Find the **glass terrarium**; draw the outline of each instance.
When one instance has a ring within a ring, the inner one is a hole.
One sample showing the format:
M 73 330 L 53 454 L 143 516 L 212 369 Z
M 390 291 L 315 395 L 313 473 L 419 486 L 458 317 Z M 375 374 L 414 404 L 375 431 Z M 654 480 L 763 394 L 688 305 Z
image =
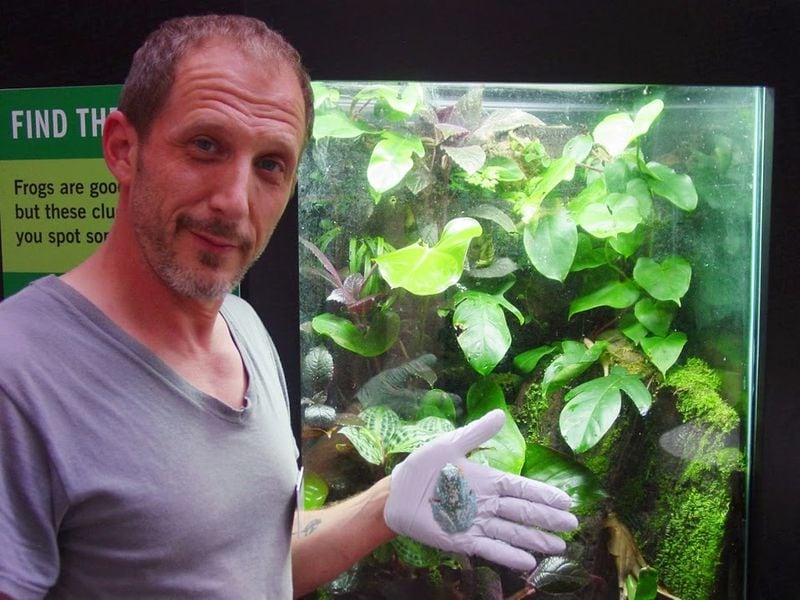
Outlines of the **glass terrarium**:
M 387 474 L 416 447 L 497 407 L 508 413 L 505 427 L 470 458 L 560 487 L 570 494 L 581 527 L 569 535 L 564 556 L 542 557 L 533 573 L 518 573 L 480 559 L 440 552 L 401 537 L 386 545 L 315 595 L 348 598 L 632 598 L 730 599 L 744 596 L 748 475 L 757 381 L 762 254 L 772 96 L 764 88 L 621 85 L 529 85 L 345 82 L 315 82 L 316 122 L 299 177 L 303 448 L 306 506 L 311 508 L 349 496 Z

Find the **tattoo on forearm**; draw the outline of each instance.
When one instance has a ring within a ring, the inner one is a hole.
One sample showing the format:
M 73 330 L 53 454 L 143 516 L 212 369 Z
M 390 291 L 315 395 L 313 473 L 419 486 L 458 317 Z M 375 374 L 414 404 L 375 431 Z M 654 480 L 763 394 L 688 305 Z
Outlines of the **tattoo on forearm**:
M 318 527 L 321 523 L 321 519 L 317 518 L 311 521 L 307 524 L 305 526 L 300 533 L 301 536 L 306 537 L 310 536 Z

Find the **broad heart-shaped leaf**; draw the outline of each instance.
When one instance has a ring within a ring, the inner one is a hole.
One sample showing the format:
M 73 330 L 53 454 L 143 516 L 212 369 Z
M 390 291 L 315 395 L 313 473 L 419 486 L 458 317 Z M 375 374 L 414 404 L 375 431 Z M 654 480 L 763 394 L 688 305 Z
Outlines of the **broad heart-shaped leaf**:
M 544 276 L 562 283 L 569 273 L 576 253 L 578 241 L 578 234 L 576 225 L 566 208 L 556 199 L 544 203 L 541 217 L 528 223 L 525 227 L 523 235 L 523 241 L 526 252 L 533 266 Z
M 684 211 L 691 211 L 696 208 L 698 199 L 696 189 L 690 177 L 685 174 L 679 174 L 667 166 L 655 162 L 651 162 L 646 165 L 646 170 L 649 175 L 647 182 L 653 195 L 663 197 Z
M 532 372 L 542 358 L 556 350 L 555 346 L 544 345 L 521 353 L 514 357 L 513 362 L 515 367 L 524 373 L 528 373 Z
M 438 242 L 432 248 L 418 243 L 381 255 L 375 259 L 382 277 L 392 288 L 401 287 L 416 295 L 433 295 L 444 291 L 459 280 L 463 272 L 465 256 L 471 240 L 482 234 L 482 228 L 476 220 L 466 217 L 461 217 L 452 220 L 446 224 Z
M 475 173 L 483 166 L 486 160 L 486 154 L 482 147 L 477 145 L 472 146 L 458 147 L 441 146 L 447 155 L 460 167 L 469 174 Z
M 571 302 L 569 312 L 569 318 L 578 313 L 582 312 L 603 306 L 607 306 L 618 309 L 626 308 L 634 304 L 639 297 L 640 292 L 636 285 L 630 281 L 623 282 L 611 282 L 602 287 L 598 290 L 587 295 L 577 298 Z
M 675 307 L 674 303 L 657 301 L 651 298 L 642 298 L 636 304 L 634 308 L 634 313 L 638 321 L 654 334 L 662 337 L 667 335 L 675 313 Z
M 384 450 L 388 440 L 392 438 L 401 427 L 401 421 L 398 415 L 390 407 L 382 406 L 373 406 L 363 410 L 359 415 L 365 427 L 371 431 L 376 436 Z
M 601 121 L 595 128 L 593 132 L 594 141 L 604 147 L 612 157 L 616 157 L 624 151 L 631 142 L 648 131 L 652 123 L 663 110 L 663 102 L 657 99 L 642 107 L 633 121 L 626 113 L 617 113 L 610 115 Z
M 423 95 L 422 86 L 418 83 L 411 83 L 401 88 L 396 86 L 381 85 L 383 84 L 366 86 L 355 95 L 354 100 L 359 101 L 375 100 L 386 105 L 393 111 L 398 113 L 404 117 L 408 117 L 414 114 L 422 99 Z
M 526 177 L 524 173 L 513 159 L 502 156 L 496 156 L 489 159 L 486 163 L 483 168 L 487 175 L 504 182 L 511 182 L 523 180 Z
M 679 305 L 681 299 L 686 293 L 690 286 L 692 271 L 691 265 L 684 259 L 678 256 L 669 256 L 660 263 L 646 257 L 640 257 L 634 266 L 633 275 L 635 281 L 652 296 L 658 300 L 667 301 L 672 301 Z
M 421 378 L 429 388 L 435 383 L 437 376 L 432 368 L 436 361 L 436 357 L 432 354 L 425 354 L 398 366 L 382 371 L 371 378 L 356 392 L 355 397 L 363 407 L 384 406 L 391 408 L 402 417 L 408 419 L 413 418 L 428 390 L 424 386 L 416 385 Z
M 367 169 L 367 177 L 370 184 L 375 191 L 382 193 L 398 185 L 413 166 L 413 159 L 411 155 L 424 156 L 425 152 L 421 139 L 417 136 L 402 136 L 390 131 L 382 133 L 382 138 L 374 148 Z
M 508 408 L 501 387 L 495 382 L 486 378 L 482 378 L 470 387 L 467 394 L 468 420 L 472 421 L 477 419 L 494 409 L 501 408 L 506 414 L 506 420 L 500 431 L 488 441 L 481 444 L 480 448 L 470 454 L 470 459 L 503 471 L 516 474 L 520 474 L 525 458 L 525 440 Z
M 353 121 L 350 117 L 340 110 L 329 110 L 321 113 L 315 116 L 312 137 L 316 140 L 322 139 L 327 137 L 348 139 L 358 137 L 366 133 L 375 133 L 375 131 L 365 124 Z
M 521 214 L 523 223 L 528 223 L 537 215 L 541 202 L 557 185 L 563 181 L 572 179 L 574 175 L 575 165 L 575 160 L 568 156 L 564 156 L 553 161 L 543 173 L 532 189 L 527 195 L 525 199 L 518 204 L 517 209 Z
M 579 231 L 576 251 L 571 270 L 573 272 L 589 269 L 604 265 L 608 262 L 602 247 L 595 247 L 593 243 L 593 237 Z
M 641 223 L 643 219 L 639 211 L 639 203 L 637 199 L 630 195 L 618 193 L 607 194 L 601 201 L 587 204 L 579 211 L 574 212 L 575 219 L 582 228 L 595 237 L 600 238 L 614 237 L 622 233 L 630 233 Z
M 589 513 L 599 501 L 606 497 L 595 474 L 588 468 L 569 457 L 542 445 L 528 443 L 526 449 L 526 459 L 521 475 L 556 487 L 569 494 L 572 500 L 572 509 L 578 512 Z
M 454 311 L 453 318 L 453 325 L 459 332 L 457 340 L 469 363 L 481 376 L 490 373 L 505 355 L 511 344 L 511 335 L 506 322 L 504 312 L 495 296 L 479 292 L 470 292 L 462 296 Z
M 646 414 L 652 403 L 652 397 L 647 389 L 638 378 L 630 374 L 622 367 L 614 366 L 607 376 L 588 381 L 570 390 L 565 397 L 566 404 L 560 416 L 559 422 L 562 435 L 570 447 L 576 452 L 583 452 L 595 446 L 613 424 L 619 414 L 621 403 L 620 390 L 630 396 L 640 413 Z
M 336 315 L 325 313 L 315 316 L 312 321 L 312 328 L 319 334 L 329 336 L 335 343 L 344 348 L 362 356 L 369 357 L 377 356 L 383 353 L 391 347 L 397 339 L 400 326 L 400 319 L 397 314 L 388 310 L 379 312 L 375 315 L 366 331 L 360 329 L 350 321 Z
M 303 508 L 306 510 L 314 510 L 322 507 L 328 495 L 329 489 L 327 484 L 321 476 L 315 472 L 305 470 L 303 477 Z
M 549 395 L 585 371 L 596 362 L 607 345 L 605 341 L 597 342 L 588 348 L 581 343 L 569 340 L 561 342 L 562 353 L 555 358 L 546 369 L 542 381 L 542 389 L 545 396 Z
M 666 374 L 667 370 L 677 361 L 687 340 L 686 334 L 680 332 L 674 332 L 666 337 L 649 337 L 642 339 L 640 343 L 645 353 L 650 360 L 659 370 L 662 374 Z

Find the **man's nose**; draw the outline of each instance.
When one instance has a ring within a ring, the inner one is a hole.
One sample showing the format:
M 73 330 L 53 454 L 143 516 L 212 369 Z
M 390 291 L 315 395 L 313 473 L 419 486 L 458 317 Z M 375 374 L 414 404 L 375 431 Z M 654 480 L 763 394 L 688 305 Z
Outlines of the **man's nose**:
M 226 218 L 233 219 L 245 216 L 249 210 L 249 198 L 253 175 L 250 163 L 229 163 L 222 169 L 214 186 L 214 190 L 210 202 L 212 210 L 223 214 Z

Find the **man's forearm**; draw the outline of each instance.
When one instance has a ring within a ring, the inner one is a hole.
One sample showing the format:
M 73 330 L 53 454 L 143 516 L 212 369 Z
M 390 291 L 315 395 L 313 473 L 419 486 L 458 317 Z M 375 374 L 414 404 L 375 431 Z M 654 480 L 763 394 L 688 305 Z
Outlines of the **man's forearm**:
M 390 480 L 387 476 L 366 491 L 332 506 L 320 510 L 303 512 L 299 529 L 293 530 L 292 553 L 294 596 L 298 597 L 311 592 L 319 586 L 331 580 L 383 543 L 396 535 L 386 526 L 383 516 L 383 511 L 389 492 Z

